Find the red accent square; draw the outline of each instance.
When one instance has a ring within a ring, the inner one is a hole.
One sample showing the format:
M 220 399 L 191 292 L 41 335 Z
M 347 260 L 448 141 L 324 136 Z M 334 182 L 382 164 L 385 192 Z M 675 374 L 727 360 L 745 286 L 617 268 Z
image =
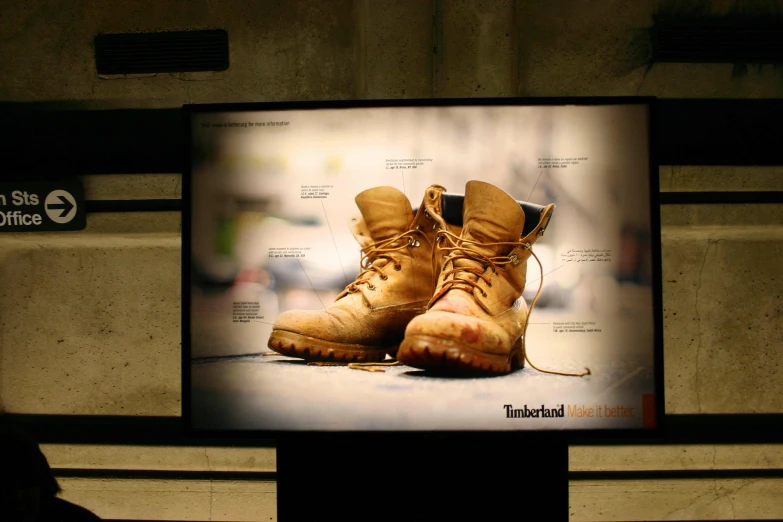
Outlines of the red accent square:
M 643 422 L 643 429 L 652 429 L 656 427 L 657 423 L 655 396 L 654 394 L 643 394 L 642 414 Z

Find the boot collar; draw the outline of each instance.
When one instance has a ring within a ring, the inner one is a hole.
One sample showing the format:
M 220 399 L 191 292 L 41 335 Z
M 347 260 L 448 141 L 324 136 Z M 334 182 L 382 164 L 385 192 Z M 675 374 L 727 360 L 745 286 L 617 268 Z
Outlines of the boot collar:
M 525 224 L 523 229 L 522 236 L 527 239 L 534 233 L 538 236 L 543 235 L 544 230 L 548 224 L 555 206 L 552 204 L 545 206 L 523 201 L 517 201 L 524 212 L 525 216 Z M 442 214 L 444 219 L 449 223 L 461 227 L 463 224 L 463 215 L 464 195 L 460 194 L 453 194 L 444 192 L 441 197 Z

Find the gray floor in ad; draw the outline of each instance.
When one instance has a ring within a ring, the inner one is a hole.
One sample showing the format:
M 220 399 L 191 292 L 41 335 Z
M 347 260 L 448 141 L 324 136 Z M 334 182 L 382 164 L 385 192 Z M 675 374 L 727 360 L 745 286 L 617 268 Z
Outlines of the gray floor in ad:
M 576 429 L 642 427 L 642 395 L 653 391 L 653 377 L 649 332 L 640 332 L 638 318 L 616 319 L 613 325 L 601 324 L 601 333 L 572 333 L 555 331 L 551 323 L 575 320 L 556 312 L 536 312 L 536 322 L 529 330 L 529 356 L 535 365 L 544 369 L 578 372 L 590 366 L 591 376 L 573 377 L 541 373 L 530 367 L 506 376 L 478 378 L 439 377 L 408 366 L 383 367 L 384 372 L 368 372 L 341 366 L 311 366 L 300 360 L 274 355 L 265 355 L 265 339 L 258 339 L 260 346 L 256 353 L 201 358 L 191 364 L 192 396 L 192 419 L 195 428 L 210 430 L 458 430 Z M 565 418 L 508 418 L 506 404 L 516 409 L 556 408 L 564 404 Z

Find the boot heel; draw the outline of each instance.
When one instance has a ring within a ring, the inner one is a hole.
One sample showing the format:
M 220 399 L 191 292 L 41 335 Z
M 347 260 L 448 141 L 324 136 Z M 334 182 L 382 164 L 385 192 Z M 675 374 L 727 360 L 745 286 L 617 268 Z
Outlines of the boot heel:
M 511 361 L 512 371 L 524 368 L 525 364 L 525 350 L 523 341 L 521 336 L 515 343 L 512 349 L 511 354 Z

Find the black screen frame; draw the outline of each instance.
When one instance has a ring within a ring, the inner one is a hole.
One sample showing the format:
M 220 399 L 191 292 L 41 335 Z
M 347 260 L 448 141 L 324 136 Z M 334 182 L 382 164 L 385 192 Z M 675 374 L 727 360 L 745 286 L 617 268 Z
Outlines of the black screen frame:
M 331 438 L 366 440 L 388 441 L 391 446 L 378 446 L 392 450 L 395 443 L 458 437 L 467 441 L 486 441 L 488 437 L 501 443 L 522 440 L 574 444 L 637 440 L 649 442 L 663 438 L 665 431 L 665 418 L 661 236 L 659 170 L 656 138 L 657 122 L 657 101 L 656 97 L 641 96 L 637 97 L 541 97 L 406 99 L 374 100 L 327 100 L 319 101 L 187 104 L 182 107 L 182 125 L 184 136 L 182 187 L 182 306 L 181 329 L 182 339 L 182 412 L 183 432 L 186 438 L 195 441 L 255 441 L 264 444 L 281 439 L 307 441 L 316 438 L 322 442 Z M 431 431 L 289 431 L 263 430 L 203 430 L 194 428 L 192 423 L 191 368 L 191 236 L 192 193 L 191 188 L 192 164 L 192 121 L 195 114 L 237 112 L 402 107 L 501 106 L 538 106 L 643 105 L 647 107 L 650 213 L 650 240 L 652 263 L 653 331 L 655 402 L 655 426 L 650 428 L 575 430 Z M 519 451 L 511 446 L 508 451 Z

